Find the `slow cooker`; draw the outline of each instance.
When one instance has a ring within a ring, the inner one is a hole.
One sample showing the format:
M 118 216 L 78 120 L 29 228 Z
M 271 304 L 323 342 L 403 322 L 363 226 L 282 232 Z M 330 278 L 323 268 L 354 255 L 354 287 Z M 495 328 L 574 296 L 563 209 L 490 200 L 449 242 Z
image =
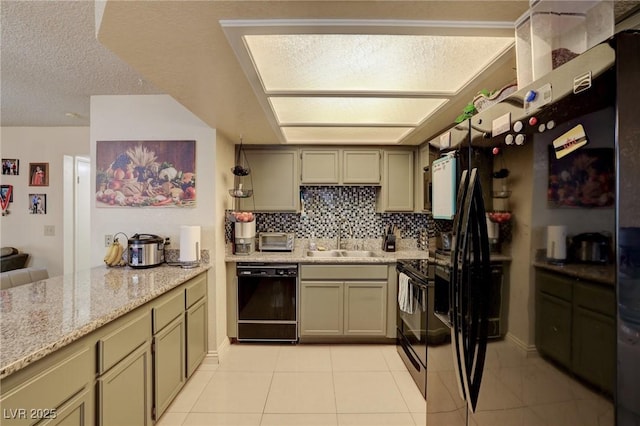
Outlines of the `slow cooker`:
M 128 265 L 134 268 L 147 268 L 157 266 L 165 262 L 165 257 L 164 248 L 166 243 L 166 239 L 154 234 L 136 234 L 128 239 Z

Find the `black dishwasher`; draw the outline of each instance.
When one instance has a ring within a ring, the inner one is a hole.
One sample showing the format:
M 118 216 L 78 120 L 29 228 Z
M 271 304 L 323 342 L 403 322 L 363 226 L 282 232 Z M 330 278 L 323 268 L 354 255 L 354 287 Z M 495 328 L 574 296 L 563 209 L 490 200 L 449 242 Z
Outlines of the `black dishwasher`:
M 248 262 L 237 264 L 237 341 L 287 341 L 294 342 L 298 340 L 297 320 L 298 264 L 285 264 Z

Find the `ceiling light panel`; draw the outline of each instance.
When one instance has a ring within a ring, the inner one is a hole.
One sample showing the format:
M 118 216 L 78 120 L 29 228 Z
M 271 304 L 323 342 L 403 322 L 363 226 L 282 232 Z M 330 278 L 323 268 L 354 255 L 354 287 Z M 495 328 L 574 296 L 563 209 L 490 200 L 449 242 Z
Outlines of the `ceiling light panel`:
M 301 97 L 270 97 L 269 100 L 279 125 L 304 124 L 340 124 L 414 126 L 418 125 L 445 103 L 448 99 L 418 98 L 349 97 Z
M 265 35 L 244 35 L 244 41 L 266 93 L 291 92 L 422 93 L 455 94 L 497 56 L 513 45 L 513 37 L 409 35 L 353 34 L 269 34 Z
M 285 138 L 287 143 L 298 144 L 397 144 L 414 129 L 411 127 L 290 127 L 282 126 L 281 130 Z

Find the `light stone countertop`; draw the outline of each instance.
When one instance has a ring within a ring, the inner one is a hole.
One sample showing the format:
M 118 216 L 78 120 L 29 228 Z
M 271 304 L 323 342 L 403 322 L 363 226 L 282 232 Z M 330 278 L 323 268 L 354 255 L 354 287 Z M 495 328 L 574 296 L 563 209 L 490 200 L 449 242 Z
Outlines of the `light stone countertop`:
M 0 379 L 9 375 L 69 344 L 209 269 L 210 264 L 202 264 L 196 268 L 188 269 L 167 265 L 146 269 L 97 267 L 74 274 L 55 277 L 5 290 L 0 291 Z
M 403 241 L 395 252 L 386 252 L 381 249 L 381 240 L 373 239 L 364 241 L 364 250 L 372 251 L 376 254 L 371 257 L 315 257 L 306 255 L 308 244 L 307 239 L 297 239 L 293 252 L 263 252 L 257 251 L 248 255 L 237 255 L 232 254 L 231 245 L 227 244 L 226 248 L 225 259 L 226 262 L 255 262 L 321 264 L 338 264 L 336 263 L 349 264 L 359 263 L 366 264 L 382 264 L 380 263 L 392 264 L 401 259 L 428 259 L 428 252 L 417 248 L 414 240 Z M 326 240 L 318 240 L 318 245 L 326 247 L 328 249 L 335 249 L 335 244 L 334 239 Z M 350 241 L 347 246 L 350 250 L 354 249 L 354 242 Z M 359 248 L 362 248 L 362 239 L 357 242 Z
M 248 255 L 232 255 L 231 244 L 226 244 L 225 262 L 257 262 L 280 263 L 327 264 L 354 264 L 358 263 L 365 264 L 392 264 L 402 259 L 427 259 L 439 263 L 427 251 L 416 248 L 415 240 L 403 240 L 396 252 L 386 252 L 381 249 L 381 240 L 374 239 L 364 241 L 364 250 L 374 251 L 375 255 L 371 257 L 315 257 L 306 255 L 308 243 L 304 238 L 296 241 L 295 249 L 291 252 L 263 252 L 257 251 Z M 511 262 L 511 257 L 506 255 L 491 253 L 491 262 Z M 321 244 L 329 249 L 336 248 L 331 245 L 332 240 L 320 240 Z M 350 242 L 349 249 L 353 249 L 353 244 Z M 362 242 L 358 242 L 360 249 Z

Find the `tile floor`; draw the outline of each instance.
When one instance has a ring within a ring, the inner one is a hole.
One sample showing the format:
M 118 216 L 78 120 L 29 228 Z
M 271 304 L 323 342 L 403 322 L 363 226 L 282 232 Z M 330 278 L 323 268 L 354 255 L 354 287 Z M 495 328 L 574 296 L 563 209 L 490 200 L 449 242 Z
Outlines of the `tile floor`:
M 235 344 L 230 346 L 220 365 L 204 365 L 199 368 L 159 421 L 158 426 L 242 425 L 299 426 L 373 426 L 377 425 L 412 426 L 426 424 L 426 404 L 398 355 L 394 345 L 347 345 L 285 344 L 281 345 Z

